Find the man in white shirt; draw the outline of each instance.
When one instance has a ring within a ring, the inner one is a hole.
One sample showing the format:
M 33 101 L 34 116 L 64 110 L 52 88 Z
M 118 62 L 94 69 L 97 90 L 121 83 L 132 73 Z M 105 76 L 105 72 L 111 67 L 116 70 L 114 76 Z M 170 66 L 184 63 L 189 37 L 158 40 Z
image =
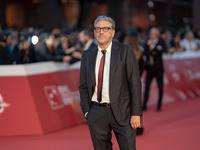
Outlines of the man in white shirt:
M 190 31 L 186 33 L 185 37 L 182 41 L 182 45 L 184 49 L 184 50 L 189 51 L 197 51 L 198 49 L 198 45 L 194 37 L 194 36 L 193 32 Z

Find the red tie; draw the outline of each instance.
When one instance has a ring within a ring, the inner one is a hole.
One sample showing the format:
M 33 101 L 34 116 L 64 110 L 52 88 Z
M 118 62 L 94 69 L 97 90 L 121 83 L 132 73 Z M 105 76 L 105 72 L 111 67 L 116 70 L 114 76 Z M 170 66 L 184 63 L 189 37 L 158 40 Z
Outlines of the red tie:
M 101 50 L 101 51 L 103 54 L 101 58 L 99 68 L 98 77 L 98 81 L 97 94 L 97 98 L 98 102 L 101 102 L 102 98 L 102 92 L 103 80 L 104 66 L 105 62 L 105 58 L 106 50 Z

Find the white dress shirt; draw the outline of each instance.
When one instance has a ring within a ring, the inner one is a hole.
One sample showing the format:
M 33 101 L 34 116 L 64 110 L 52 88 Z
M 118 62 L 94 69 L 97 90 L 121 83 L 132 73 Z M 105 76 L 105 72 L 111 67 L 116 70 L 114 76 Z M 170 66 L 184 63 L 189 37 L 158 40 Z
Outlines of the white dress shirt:
M 186 51 L 193 51 L 197 50 L 198 45 L 195 43 L 195 40 L 189 41 L 187 39 L 183 39 L 181 43 L 182 43 L 182 45 Z
M 102 99 L 101 103 L 110 103 L 109 90 L 109 79 L 110 65 L 111 51 L 112 41 L 108 47 L 107 46 L 106 53 L 104 69 L 103 80 L 102 95 Z M 92 97 L 92 101 L 97 102 L 98 102 L 97 97 L 98 75 L 100 62 L 101 58 L 103 55 L 101 51 L 102 50 L 98 45 L 98 51 L 96 61 L 95 72 L 95 76 L 96 84 L 94 93 Z

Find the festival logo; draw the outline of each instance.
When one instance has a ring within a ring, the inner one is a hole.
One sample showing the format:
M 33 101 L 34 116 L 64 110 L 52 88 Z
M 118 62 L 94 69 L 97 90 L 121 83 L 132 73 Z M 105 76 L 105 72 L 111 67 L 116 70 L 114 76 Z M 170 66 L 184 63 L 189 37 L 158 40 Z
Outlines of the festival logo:
M 69 87 L 66 85 L 61 85 L 57 87 L 60 95 L 61 95 L 61 97 L 62 101 L 65 106 L 72 104 L 75 102 L 80 102 L 80 96 L 78 91 L 71 91 Z
M 73 104 L 74 102 L 78 102 L 79 104 L 80 100 L 80 96 L 78 91 L 71 91 L 69 87 L 66 85 L 61 85 L 57 86 L 54 85 L 50 86 L 44 87 L 44 90 L 46 94 L 47 98 L 48 99 L 52 109 L 54 110 L 61 109 L 65 106 L 67 106 Z
M 48 99 L 52 109 L 54 110 L 63 108 L 63 105 L 60 99 L 60 96 L 57 90 L 57 87 L 55 86 L 48 86 L 44 88 L 44 90 Z
M 7 103 L 3 100 L 3 99 L 2 95 L 0 93 L 0 113 L 1 115 L 4 111 L 6 107 L 7 108 L 11 105 Z

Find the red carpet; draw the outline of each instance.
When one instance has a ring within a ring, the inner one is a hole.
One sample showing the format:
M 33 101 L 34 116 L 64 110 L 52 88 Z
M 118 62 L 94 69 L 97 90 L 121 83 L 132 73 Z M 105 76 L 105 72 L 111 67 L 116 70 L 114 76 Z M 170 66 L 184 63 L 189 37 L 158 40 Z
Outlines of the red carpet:
M 151 107 L 144 113 L 143 121 L 144 131 L 143 135 L 136 136 L 137 150 L 196 150 L 200 150 L 200 99 L 192 99 L 194 100 L 181 101 L 167 104 L 163 105 L 163 110 L 160 112 L 156 112 L 155 107 Z M 84 124 L 79 126 L 56 132 L 43 136 L 32 136 L 4 137 L 0 137 L 0 150 L 93 150 L 89 132 L 87 125 Z M 113 139 L 113 150 L 119 150 L 117 143 L 115 139 Z

